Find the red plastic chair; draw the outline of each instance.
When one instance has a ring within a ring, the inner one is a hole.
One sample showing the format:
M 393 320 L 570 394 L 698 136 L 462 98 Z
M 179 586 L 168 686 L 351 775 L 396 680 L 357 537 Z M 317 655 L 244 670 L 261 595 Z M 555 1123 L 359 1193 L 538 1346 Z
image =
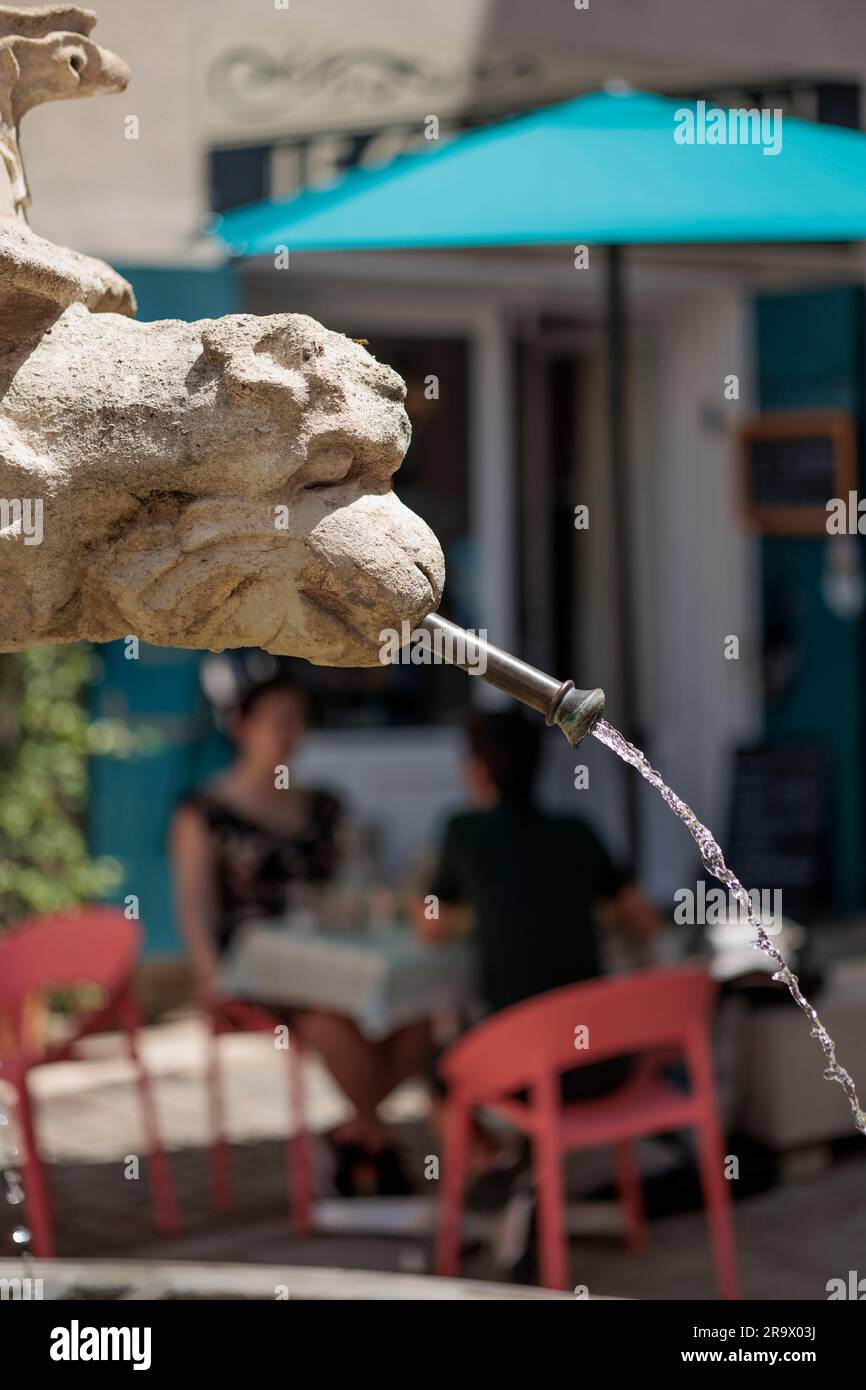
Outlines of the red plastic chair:
M 713 1076 L 709 1031 L 715 984 L 704 971 L 692 967 L 638 972 L 629 976 L 566 987 L 519 1004 L 480 1024 L 445 1052 L 438 1067 L 448 1086 L 444 1137 L 443 1180 L 436 1254 L 436 1273 L 452 1277 L 458 1272 L 459 1241 L 473 1109 L 480 1107 L 503 1118 L 530 1138 L 538 1193 L 538 1250 L 542 1285 L 558 1289 L 569 1287 L 562 1160 L 567 1151 L 612 1145 L 629 1247 L 638 1251 L 647 1241 L 641 1180 L 632 1144 L 637 1138 L 692 1126 L 697 1134 L 700 1174 L 718 1284 L 723 1299 L 738 1298 L 734 1231 Z M 622 1088 L 600 1099 L 563 1104 L 560 1092 L 559 1075 L 577 1066 L 621 1054 L 640 1054 L 633 1075 Z M 675 1056 L 686 1061 L 691 1089 L 679 1090 L 659 1074 L 660 1065 Z M 583 1024 L 588 1030 L 589 1047 L 577 1050 L 574 1031 Z M 526 1102 L 514 1097 L 522 1089 L 529 1093 Z
M 209 1029 L 209 1048 L 207 1072 L 211 1137 L 209 1145 L 209 1167 L 212 1202 L 218 1209 L 227 1210 L 233 1205 L 230 1151 L 225 1135 L 225 1110 L 219 1054 L 219 1037 L 236 1032 L 262 1032 L 272 1035 L 282 1021 L 262 1007 L 245 1001 L 216 998 L 208 1004 L 206 1012 Z M 310 1234 L 313 1190 L 311 1138 L 306 1122 L 303 1082 L 303 1046 L 299 1033 L 293 1029 L 286 1051 L 291 1135 L 287 1142 L 287 1176 L 290 1218 L 297 1234 Z
M 48 1190 L 38 1148 L 28 1075 L 36 1067 L 73 1058 L 75 1046 L 83 1037 L 111 1025 L 119 1025 L 125 1034 L 140 1096 L 148 1162 L 148 1171 L 157 1226 L 165 1235 L 178 1233 L 179 1221 L 168 1162 L 161 1143 L 149 1078 L 139 1057 L 136 1038 L 141 1018 L 131 990 L 131 977 L 142 939 L 139 923 L 127 919 L 119 908 L 100 906 L 29 919 L 0 937 L 0 1019 L 5 1037 L 11 1039 L 11 1050 L 0 1057 L 0 1077 L 16 1089 L 22 1139 L 22 1174 L 32 1251 L 40 1258 L 54 1255 L 53 1221 Z M 28 1035 L 27 1010 L 32 1001 L 47 989 L 86 983 L 101 987 L 105 999 L 97 1009 L 83 1016 L 74 1035 L 57 1046 L 35 1048 Z

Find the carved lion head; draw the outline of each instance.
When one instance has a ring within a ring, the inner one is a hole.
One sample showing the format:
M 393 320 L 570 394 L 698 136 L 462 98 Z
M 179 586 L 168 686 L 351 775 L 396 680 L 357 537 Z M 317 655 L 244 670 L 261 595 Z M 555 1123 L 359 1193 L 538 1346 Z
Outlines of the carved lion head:
M 112 476 L 137 498 L 133 513 L 115 522 L 99 547 L 93 547 L 86 606 L 115 609 L 123 630 L 157 643 L 212 648 L 252 645 L 330 665 L 375 665 L 384 628 L 417 622 L 438 604 L 444 580 L 444 561 L 435 535 L 393 494 L 392 481 L 411 439 L 403 381 L 361 346 L 302 315 L 240 316 L 202 324 L 137 325 L 118 318 L 110 320 L 127 339 L 129 361 L 140 365 L 133 381 L 104 376 L 97 411 L 105 457 L 127 455 L 122 476 L 114 464 Z M 168 342 L 181 328 L 193 330 L 200 350 L 181 381 L 167 394 L 150 364 L 165 360 Z M 106 331 L 102 315 L 89 323 Z

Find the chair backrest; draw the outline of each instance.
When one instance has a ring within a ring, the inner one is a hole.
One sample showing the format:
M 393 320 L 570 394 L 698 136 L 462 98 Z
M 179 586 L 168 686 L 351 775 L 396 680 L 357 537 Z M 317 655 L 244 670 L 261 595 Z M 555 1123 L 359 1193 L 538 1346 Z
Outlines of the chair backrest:
M 23 1009 L 29 997 L 45 989 L 88 983 L 100 987 L 109 998 L 115 996 L 129 977 L 137 957 L 141 940 L 139 922 L 127 919 L 120 908 L 109 906 L 88 907 L 27 919 L 0 936 L 0 1014 L 11 1021 L 14 1036 L 20 1039 Z
M 445 1052 L 438 1066 L 451 1087 L 467 1099 L 508 1093 L 530 1085 L 539 1079 L 613 1056 L 647 1052 L 670 1046 L 688 1054 L 705 1036 L 717 985 L 704 969 L 691 967 L 642 971 L 616 978 L 595 980 L 554 990 L 514 1006 L 484 1021 Z

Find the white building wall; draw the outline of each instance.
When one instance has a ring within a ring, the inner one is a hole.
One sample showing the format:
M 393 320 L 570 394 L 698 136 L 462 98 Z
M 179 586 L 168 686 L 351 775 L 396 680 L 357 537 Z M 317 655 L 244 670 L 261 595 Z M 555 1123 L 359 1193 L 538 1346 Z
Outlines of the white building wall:
M 314 732 L 308 738 L 293 771 L 300 785 L 334 790 L 351 818 L 374 832 L 384 875 L 394 885 L 405 885 L 438 845 L 446 816 L 466 803 L 462 767 L 465 751 L 460 731 L 450 728 L 435 728 L 423 730 L 397 729 Z
M 725 834 L 733 747 L 758 735 L 760 714 L 760 622 L 755 543 L 737 513 L 736 424 L 749 408 L 749 294 L 733 284 L 703 296 L 693 282 L 679 293 L 647 300 L 645 279 L 643 294 L 632 285 L 629 373 L 631 506 L 634 622 L 638 654 L 638 723 L 647 754 L 671 784 L 719 836 Z M 603 345 L 599 334 L 598 348 L 584 364 L 576 500 L 590 503 L 590 530 L 576 534 L 583 577 L 573 602 L 582 614 L 579 682 L 609 689 L 608 714 L 613 723 L 620 719 L 615 557 L 624 532 L 611 504 Z M 693 882 L 697 864 L 694 843 L 651 789 L 639 782 L 642 882 L 659 903 L 670 902 L 675 889 Z M 580 793 L 572 793 L 573 807 L 597 820 L 617 850 L 626 855 L 624 796 L 625 780 L 637 776 L 606 753 L 583 747 L 573 760 L 590 765 L 590 795 L 583 806 Z M 740 401 L 724 400 L 724 379 L 733 372 L 740 379 Z M 739 660 L 725 660 L 725 639 L 739 638 Z
M 732 747 L 759 734 L 760 621 L 755 542 L 737 516 L 736 426 L 747 400 L 725 401 L 724 378 L 734 372 L 748 394 L 748 304 L 730 295 L 674 305 L 657 326 L 654 353 L 646 361 L 659 384 L 650 465 L 657 493 L 651 563 L 643 562 L 648 593 L 655 570 L 656 612 L 643 619 L 645 665 L 651 760 L 717 835 L 725 835 Z M 692 841 L 648 788 L 645 799 L 647 885 L 661 901 L 694 879 L 696 858 Z M 739 660 L 725 659 L 725 643 L 730 636 L 739 639 Z

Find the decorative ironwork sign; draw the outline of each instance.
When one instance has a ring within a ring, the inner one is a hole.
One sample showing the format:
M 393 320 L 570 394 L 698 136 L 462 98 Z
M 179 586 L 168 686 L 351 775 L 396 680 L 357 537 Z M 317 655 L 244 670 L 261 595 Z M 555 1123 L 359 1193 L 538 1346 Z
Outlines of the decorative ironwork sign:
M 437 49 L 321 39 L 300 40 L 294 28 L 291 42 L 274 43 L 274 29 L 270 25 L 259 33 L 219 30 L 209 35 L 204 61 L 204 91 L 208 134 L 214 143 L 240 142 L 260 135 L 274 139 L 330 131 L 376 129 L 433 114 L 445 119 L 476 112 L 479 118 L 493 117 L 573 95 L 578 87 L 574 58 L 507 50 L 475 49 L 473 45 Z
M 308 114 L 311 101 L 328 112 L 378 113 L 380 117 L 409 100 L 422 105 L 444 100 L 449 104 L 469 93 L 478 105 L 506 100 L 512 105 L 526 87 L 538 88 L 542 65 L 535 58 L 512 56 L 472 64 L 461 70 L 447 69 L 429 61 L 376 48 L 310 54 L 299 59 L 295 54 L 276 55 L 263 48 L 245 46 L 231 48 L 215 59 L 208 72 L 208 93 L 214 105 L 240 122 L 277 118 L 281 120 L 302 109 Z

